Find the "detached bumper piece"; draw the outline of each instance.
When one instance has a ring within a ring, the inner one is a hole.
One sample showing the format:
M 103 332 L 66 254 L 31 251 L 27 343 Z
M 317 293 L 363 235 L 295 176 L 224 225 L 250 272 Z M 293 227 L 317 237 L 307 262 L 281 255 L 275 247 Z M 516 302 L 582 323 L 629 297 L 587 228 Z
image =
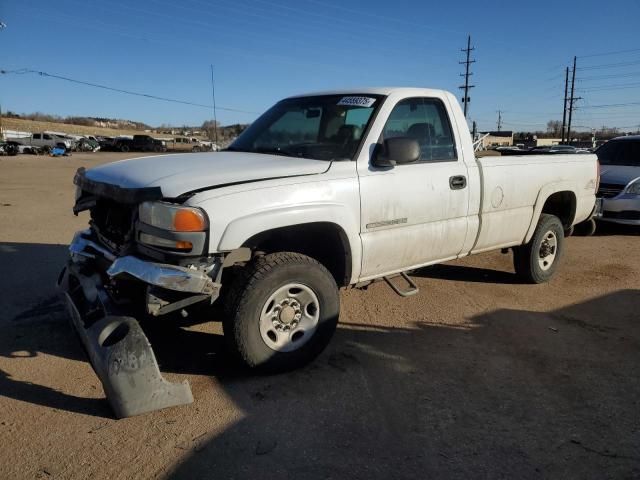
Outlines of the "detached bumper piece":
M 148 262 L 131 256 L 117 258 L 88 237 L 88 232 L 79 232 L 70 247 L 70 260 L 58 278 L 58 286 L 67 306 L 70 317 L 85 349 L 94 370 L 102 383 L 107 398 L 117 418 L 129 417 L 169 407 L 193 403 L 193 397 L 188 382 L 170 383 L 163 378 L 150 343 L 136 319 L 121 310 L 120 303 L 113 300 L 103 282 L 125 275 L 163 292 L 168 288 L 180 295 L 186 294 L 196 299 L 217 297 L 220 285 L 202 271 Z M 164 313 L 158 309 L 151 314 Z M 103 268 L 96 268 L 96 264 L 102 264 Z M 162 303 L 164 309 L 172 310 Z M 188 303 L 184 300 L 178 306 Z
M 83 275 L 74 264 L 70 264 L 61 274 L 59 284 L 73 324 L 78 333 L 92 365 L 103 386 L 107 398 L 117 418 L 129 417 L 168 407 L 193 403 L 193 398 L 188 382 L 176 383 L 167 382 L 161 375 L 154 353 L 148 340 L 138 322 L 132 317 L 110 313 L 110 302 L 106 293 L 101 287 L 97 275 L 90 277 Z

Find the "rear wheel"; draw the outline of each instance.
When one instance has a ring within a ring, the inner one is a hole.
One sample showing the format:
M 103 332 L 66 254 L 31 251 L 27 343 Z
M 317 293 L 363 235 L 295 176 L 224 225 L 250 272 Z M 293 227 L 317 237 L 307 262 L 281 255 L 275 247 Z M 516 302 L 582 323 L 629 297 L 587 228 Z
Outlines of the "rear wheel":
M 130 151 L 128 150 L 130 150 L 128 145 L 124 144 L 120 146 L 120 151 L 125 153 Z
M 544 283 L 551 279 L 556 270 L 563 251 L 565 232 L 561 222 L 555 215 L 542 214 L 535 231 L 528 244 L 514 248 L 514 266 L 517 274 L 520 278 L 529 283 Z
M 301 254 L 290 252 L 280 252 L 259 257 L 236 275 L 227 297 L 227 314 L 223 323 L 225 340 L 231 351 L 247 366 L 272 373 L 294 369 L 306 364 L 322 352 L 329 342 L 337 326 L 340 305 L 338 289 L 331 273 L 316 260 Z

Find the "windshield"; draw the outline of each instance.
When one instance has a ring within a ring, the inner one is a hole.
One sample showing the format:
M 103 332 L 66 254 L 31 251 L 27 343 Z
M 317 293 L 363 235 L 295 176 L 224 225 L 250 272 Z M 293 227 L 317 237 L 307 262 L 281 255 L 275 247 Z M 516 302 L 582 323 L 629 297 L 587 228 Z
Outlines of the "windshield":
M 621 140 L 617 141 L 610 141 L 603 145 L 595 152 L 601 165 L 606 165 L 631 166 L 640 167 L 640 140 Z
M 324 160 L 338 160 L 353 159 L 376 109 L 382 102 L 381 95 L 351 95 L 332 95 L 292 98 L 281 101 L 261 116 L 235 140 L 227 150 L 282 155 Z

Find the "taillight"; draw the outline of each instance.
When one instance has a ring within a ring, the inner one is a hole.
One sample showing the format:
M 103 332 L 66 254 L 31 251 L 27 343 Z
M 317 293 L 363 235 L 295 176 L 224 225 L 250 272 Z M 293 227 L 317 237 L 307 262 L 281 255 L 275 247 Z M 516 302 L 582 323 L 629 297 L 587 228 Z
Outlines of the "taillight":
M 597 158 L 597 169 L 596 190 L 596 194 L 599 190 L 600 181 L 601 171 L 601 166 L 599 161 Z

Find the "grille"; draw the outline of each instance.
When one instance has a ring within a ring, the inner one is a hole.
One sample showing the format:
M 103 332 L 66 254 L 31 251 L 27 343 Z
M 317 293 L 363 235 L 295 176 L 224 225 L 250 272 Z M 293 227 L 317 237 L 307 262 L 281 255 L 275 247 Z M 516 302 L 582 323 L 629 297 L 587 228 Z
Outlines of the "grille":
M 134 220 L 135 206 L 118 203 L 110 200 L 101 198 L 97 200 L 96 205 L 92 207 L 90 211 L 91 217 L 91 225 L 102 241 L 112 250 L 121 251 L 131 242 L 132 238 L 133 224 Z
M 604 198 L 610 198 L 614 197 L 618 195 L 622 192 L 626 185 L 615 184 L 601 183 L 598 192 L 597 196 Z

